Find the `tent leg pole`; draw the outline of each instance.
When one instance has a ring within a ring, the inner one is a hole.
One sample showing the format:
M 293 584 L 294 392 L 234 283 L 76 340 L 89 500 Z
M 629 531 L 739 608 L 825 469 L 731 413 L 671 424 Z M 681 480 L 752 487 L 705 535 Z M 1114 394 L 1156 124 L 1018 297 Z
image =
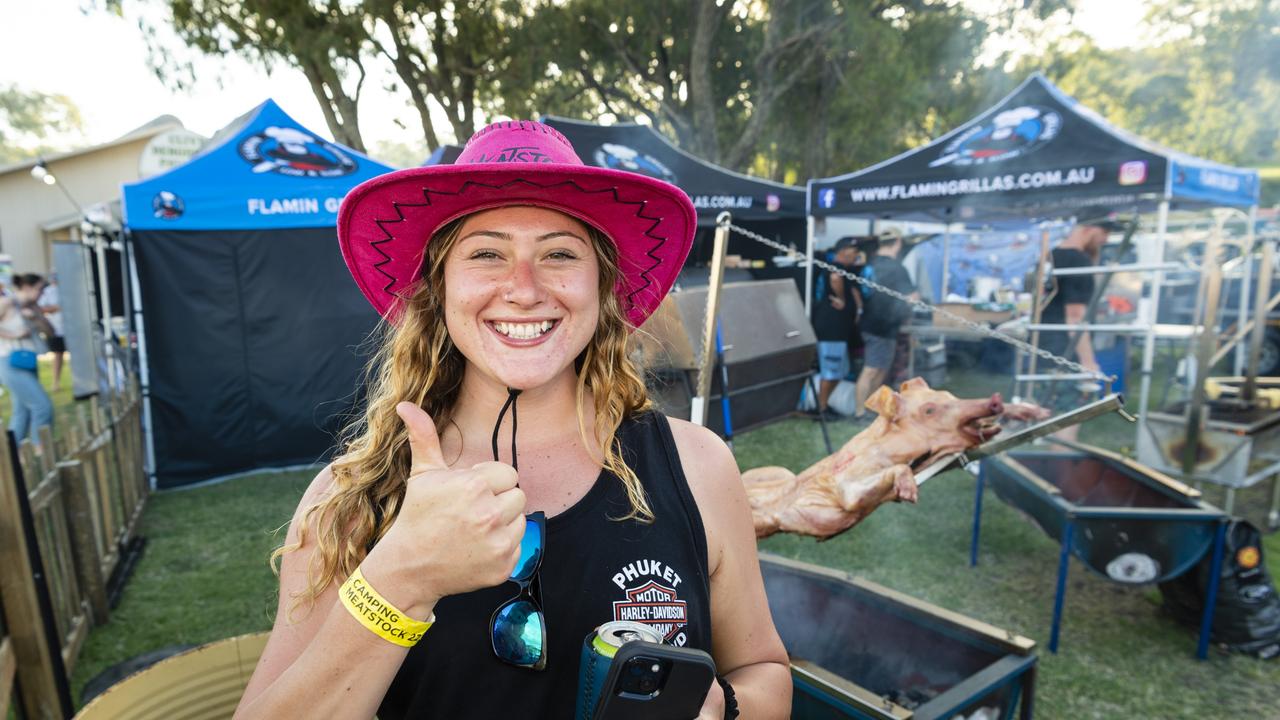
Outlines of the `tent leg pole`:
M 806 316 L 812 319 L 813 271 L 813 262 L 815 250 L 815 216 L 809 215 L 806 219 L 806 255 L 807 261 L 805 271 L 805 291 L 804 304 Z
M 99 230 L 93 236 L 93 248 L 95 256 L 97 273 L 101 292 L 99 298 L 101 309 L 102 336 L 106 355 L 105 359 L 108 374 L 107 385 L 114 395 L 120 390 L 117 375 L 118 359 L 116 355 L 114 330 L 112 326 L 112 312 L 110 300 L 110 289 L 105 254 L 104 239 Z
M 1256 206 L 1252 206 L 1249 216 L 1241 255 L 1244 261 L 1242 269 L 1243 273 L 1238 311 L 1237 330 L 1244 327 L 1249 319 L 1251 295 L 1250 291 L 1253 283 L 1252 262 L 1255 240 L 1253 228 Z M 1244 343 L 1238 343 L 1235 348 L 1234 369 L 1234 375 L 1242 377 L 1244 374 L 1249 352 Z
M 949 270 L 951 235 L 951 225 L 948 221 L 943 237 L 942 279 L 941 285 L 940 302 L 946 303 L 949 289 Z
M 1147 329 L 1144 336 L 1141 380 L 1138 411 L 1139 421 L 1136 428 L 1135 447 L 1142 435 L 1149 404 L 1156 336 L 1156 325 L 1164 272 L 1158 270 L 1153 273 L 1151 284 L 1151 295 L 1148 300 L 1146 318 Z M 1155 261 L 1159 263 L 1164 262 L 1169 210 L 1169 201 L 1166 199 L 1160 203 L 1158 210 Z
M 126 233 L 125 247 L 127 251 L 128 271 L 130 275 L 133 298 L 134 325 L 138 346 L 138 373 L 142 402 L 142 420 L 145 451 L 145 470 L 148 476 L 150 487 L 153 491 L 157 489 L 157 483 L 152 414 L 149 379 L 149 368 L 142 301 L 137 269 L 135 247 Z

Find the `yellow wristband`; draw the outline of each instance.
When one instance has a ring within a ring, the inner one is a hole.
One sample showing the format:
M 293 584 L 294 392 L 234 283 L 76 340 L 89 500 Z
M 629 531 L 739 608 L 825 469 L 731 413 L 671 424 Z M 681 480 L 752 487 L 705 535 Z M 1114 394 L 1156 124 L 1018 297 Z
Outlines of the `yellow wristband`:
M 433 623 L 434 614 L 425 621 L 417 621 L 408 617 L 371 587 L 358 567 L 339 589 L 340 600 L 353 617 L 372 632 L 392 643 L 404 647 L 412 647 L 420 640 Z

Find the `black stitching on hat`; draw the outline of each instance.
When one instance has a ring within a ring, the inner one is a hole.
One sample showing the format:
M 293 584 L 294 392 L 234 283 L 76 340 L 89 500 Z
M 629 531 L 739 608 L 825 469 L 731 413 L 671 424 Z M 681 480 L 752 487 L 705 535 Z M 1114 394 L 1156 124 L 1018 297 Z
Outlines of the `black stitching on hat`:
M 650 273 L 663 262 L 654 254 L 670 239 L 653 234 L 664 218 L 644 215 L 647 201 L 627 201 L 620 198 L 616 187 L 608 187 L 597 190 L 588 190 L 571 179 L 549 184 L 542 184 L 519 177 L 501 185 L 496 185 L 468 180 L 455 192 L 442 191 L 423 187 L 424 203 L 403 203 L 392 201 L 392 206 L 396 212 L 396 219 L 375 219 L 374 223 L 384 235 L 382 239 L 369 241 L 369 245 L 385 258 L 371 266 L 388 279 L 381 291 L 398 298 L 403 297 L 392 289 L 400 280 L 382 268 L 394 259 L 379 246 L 397 239 L 386 227 L 407 220 L 401 207 L 431 207 L 431 194 L 454 196 L 463 195 L 471 186 L 500 191 L 516 184 L 523 184 L 544 190 L 564 185 L 570 185 L 585 195 L 609 193 L 616 204 L 636 206 L 635 215 L 639 219 L 652 221 L 648 229 L 643 231 L 643 235 L 658 242 L 643 253 L 654 262 L 646 268 L 640 268 L 639 274 L 645 283 L 626 294 L 627 311 L 635 307 L 634 297 L 653 286 L 653 280 Z

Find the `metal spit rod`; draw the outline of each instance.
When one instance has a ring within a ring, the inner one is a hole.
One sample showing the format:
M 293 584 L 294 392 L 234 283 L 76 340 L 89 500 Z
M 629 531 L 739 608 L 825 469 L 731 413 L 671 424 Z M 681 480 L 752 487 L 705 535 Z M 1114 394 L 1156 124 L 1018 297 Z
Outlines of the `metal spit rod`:
M 1065 413 L 1050 418 L 1015 432 L 1000 436 L 966 452 L 945 456 L 915 474 L 917 485 L 957 465 L 963 465 L 976 460 L 1003 452 L 1011 448 L 1054 433 L 1064 428 L 1079 424 L 1109 412 L 1123 412 L 1124 400 L 1122 394 L 1114 393 Z

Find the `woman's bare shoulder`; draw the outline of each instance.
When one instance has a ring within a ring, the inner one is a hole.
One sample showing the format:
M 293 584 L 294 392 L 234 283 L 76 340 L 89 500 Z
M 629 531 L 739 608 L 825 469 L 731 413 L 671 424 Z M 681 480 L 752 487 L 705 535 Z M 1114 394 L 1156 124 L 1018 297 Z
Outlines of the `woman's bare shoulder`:
M 717 481 L 731 481 L 736 484 L 741 484 L 735 457 L 725 442 L 710 429 L 679 418 L 673 418 L 667 417 L 686 475 L 693 483 L 695 474 L 699 479 L 707 478 Z

